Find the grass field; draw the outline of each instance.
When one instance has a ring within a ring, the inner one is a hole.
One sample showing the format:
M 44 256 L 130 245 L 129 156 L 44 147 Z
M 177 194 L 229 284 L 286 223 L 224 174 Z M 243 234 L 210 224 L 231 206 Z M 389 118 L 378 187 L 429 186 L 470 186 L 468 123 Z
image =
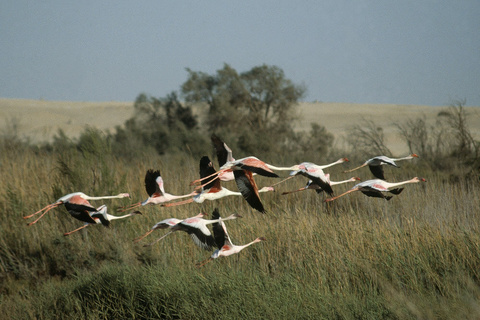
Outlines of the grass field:
M 93 205 L 108 204 L 110 214 L 115 214 L 115 208 L 146 199 L 143 178 L 148 168 L 161 169 L 167 192 L 180 195 L 190 191 L 189 182 L 197 178 L 198 160 L 174 156 L 140 158 L 133 162 L 126 162 L 111 155 L 47 154 L 28 150 L 14 149 L 0 154 L 0 216 L 0 311 L 4 319 L 301 319 L 477 319 L 480 315 L 480 189 L 478 178 L 450 180 L 446 172 L 435 172 L 422 165 L 421 158 L 405 164 L 399 169 L 387 168 L 386 174 L 395 182 L 421 176 L 427 178 L 427 183 L 407 185 L 403 193 L 388 201 L 353 193 L 326 205 L 324 198 L 311 190 L 284 196 L 280 192 L 304 186 L 305 178 L 298 177 L 278 186 L 277 192 L 261 195 L 268 213 L 264 215 L 252 210 L 241 197 L 232 197 L 213 202 L 166 208 L 152 206 L 141 208 L 143 215 L 113 222 L 110 229 L 96 224 L 66 238 L 62 234 L 83 224 L 71 218 L 63 207 L 51 211 L 36 224 L 28 227 L 23 218 L 70 192 L 82 191 L 90 195 L 103 195 L 130 192 L 132 199 L 95 201 Z M 132 240 L 147 231 L 157 222 L 168 217 L 186 218 L 203 211 L 210 213 L 217 206 L 223 217 L 235 212 L 244 218 L 226 222 L 233 242 L 237 244 L 247 243 L 259 236 L 265 236 L 267 241 L 256 244 L 231 257 L 222 257 L 197 270 L 194 264 L 207 258 L 212 253 L 197 248 L 186 234 L 178 232 L 149 248 L 141 246 L 165 233 L 160 230 L 136 245 Z M 332 179 L 341 180 L 351 176 L 342 172 L 350 163 L 331 168 Z M 257 178 L 258 186 L 269 185 L 277 180 Z M 367 168 L 355 173 L 365 180 L 371 178 Z M 340 185 L 333 189 L 338 195 L 353 185 Z M 279 165 L 291 165 L 276 159 L 264 159 Z M 235 191 L 235 184 L 224 184 Z

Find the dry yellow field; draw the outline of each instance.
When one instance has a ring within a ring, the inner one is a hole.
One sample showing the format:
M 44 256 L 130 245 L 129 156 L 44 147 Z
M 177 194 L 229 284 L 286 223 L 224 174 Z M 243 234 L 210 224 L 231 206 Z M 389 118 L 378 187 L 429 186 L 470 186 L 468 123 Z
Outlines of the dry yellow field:
M 30 138 L 32 142 L 48 141 L 61 129 L 70 137 L 74 138 L 79 136 L 86 126 L 90 126 L 112 132 L 115 127 L 121 125 L 134 114 L 133 102 L 80 102 L 10 99 L 0 99 L 0 132 L 3 134 L 12 129 L 12 124 L 16 124 L 19 136 Z M 424 115 L 429 123 L 433 125 L 439 111 L 447 107 L 440 107 L 409 105 L 333 103 L 323 102 L 304 102 L 299 104 L 297 108 L 299 118 L 294 128 L 303 129 L 309 129 L 311 122 L 316 122 L 326 127 L 328 131 L 334 134 L 337 147 L 344 147 L 346 134 L 349 128 L 356 124 L 361 124 L 363 119 L 374 121 L 377 125 L 383 127 L 389 148 L 398 155 L 408 152 L 406 145 L 399 138 L 394 123 L 403 122 L 409 119 L 415 119 Z M 467 107 L 469 114 L 469 127 L 476 138 L 480 140 L 480 107 Z

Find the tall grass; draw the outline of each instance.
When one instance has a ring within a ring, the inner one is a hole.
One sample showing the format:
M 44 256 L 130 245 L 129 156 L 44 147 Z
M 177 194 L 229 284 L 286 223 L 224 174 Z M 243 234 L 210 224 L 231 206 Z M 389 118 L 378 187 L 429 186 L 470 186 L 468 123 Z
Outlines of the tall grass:
M 114 318 L 147 319 L 169 318 L 176 319 L 280 319 L 324 318 L 329 319 L 474 319 L 480 317 L 480 211 L 480 188 L 477 180 L 463 180 L 450 183 L 441 172 L 418 172 L 418 166 L 408 165 L 388 172 L 397 182 L 418 175 L 427 177 L 428 183 L 407 186 L 402 194 L 387 202 L 355 193 L 325 205 L 323 196 L 311 191 L 282 196 L 281 191 L 301 187 L 305 181 L 301 176 L 278 186 L 278 192 L 260 195 L 269 213 L 263 215 L 251 209 L 241 197 L 229 197 L 218 201 L 167 208 L 153 206 L 141 208 L 143 215 L 113 222 L 110 229 L 97 224 L 66 238 L 62 234 L 82 225 L 61 208 L 52 210 L 35 225 L 28 227 L 22 217 L 34 212 L 67 193 L 81 191 L 91 195 L 130 193 L 133 199 L 106 200 L 95 204 L 107 204 L 111 214 L 117 207 L 146 199 L 142 178 L 148 168 L 160 168 L 168 192 L 182 194 L 191 191 L 188 183 L 198 177 L 198 160 L 179 156 L 150 157 L 127 162 L 108 154 L 69 151 L 62 155 L 20 150 L 0 154 L 2 183 L 0 187 L 0 310 L 2 318 L 47 319 L 110 319 Z M 194 265 L 212 253 L 197 248 L 185 233 L 174 233 L 152 247 L 144 248 L 144 244 L 163 234 L 160 230 L 136 245 L 131 240 L 147 231 L 157 222 L 168 217 L 186 218 L 202 211 L 211 212 L 217 206 L 223 216 L 236 212 L 244 217 L 227 223 L 232 241 L 237 244 L 247 243 L 259 236 L 265 236 L 268 241 L 256 244 L 234 256 L 220 258 L 199 269 Z M 348 178 L 340 166 L 330 171 L 334 180 Z M 258 186 L 271 184 L 273 180 L 259 177 Z M 357 173 L 367 180 L 370 172 L 366 169 Z M 351 186 L 342 185 L 334 189 L 338 194 Z M 225 184 L 227 188 L 236 189 L 234 184 Z M 277 159 L 267 159 L 276 164 Z

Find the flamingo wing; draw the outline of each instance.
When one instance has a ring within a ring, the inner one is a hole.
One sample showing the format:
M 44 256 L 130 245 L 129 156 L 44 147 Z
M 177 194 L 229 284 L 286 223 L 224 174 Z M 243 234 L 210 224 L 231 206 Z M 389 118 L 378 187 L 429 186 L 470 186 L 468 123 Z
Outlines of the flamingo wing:
M 223 166 L 227 161 L 233 161 L 232 153 L 231 149 L 227 147 L 225 143 L 217 136 L 214 134 L 212 134 L 211 139 L 212 142 L 216 151 L 217 158 L 219 163 L 219 166 Z
M 249 157 L 242 160 L 240 160 L 234 163 L 234 165 L 238 168 L 256 173 L 256 174 L 268 177 L 279 177 L 279 176 L 266 166 L 266 164 L 262 161 L 253 157 Z
M 387 164 L 395 167 L 399 167 L 395 162 L 394 160 L 388 157 L 384 156 L 378 156 L 380 157 L 376 157 L 376 160 L 380 162 L 382 163 L 380 164 Z
M 210 250 L 216 245 L 213 236 L 205 225 L 198 222 L 189 224 L 184 221 L 176 225 L 174 229 L 183 231 L 189 234 L 192 239 L 196 245 L 206 250 Z
M 219 222 L 215 222 L 212 226 L 212 228 L 216 245 L 219 250 L 225 245 L 232 245 L 231 241 L 224 223 L 221 219 Z M 217 220 L 221 218 L 219 212 L 217 208 L 216 207 L 212 214 L 212 219 Z
M 67 202 L 66 202 L 64 203 L 65 207 L 70 214 L 70 215 L 76 219 L 87 223 L 91 223 L 95 224 L 96 222 L 92 217 L 89 212 L 97 212 L 96 208 L 93 208 L 95 207 L 84 204 L 79 204 Z
M 369 165 L 369 168 L 373 175 L 377 178 L 383 180 L 385 180 L 384 174 L 384 170 L 383 170 L 382 166 L 379 165 L 375 166 Z
M 99 212 L 94 212 L 96 213 L 92 213 L 91 216 L 94 219 L 99 219 L 102 225 L 106 227 L 108 227 L 110 226 L 110 222 L 103 213 Z
M 389 200 L 393 197 L 391 196 L 386 196 L 381 192 L 375 189 L 366 187 L 365 188 L 361 188 L 360 191 L 364 194 L 370 197 L 385 198 L 383 199 Z
M 258 193 L 258 189 L 255 182 L 253 178 L 252 172 L 248 171 L 240 170 L 235 170 L 234 173 L 236 183 L 238 188 L 244 199 L 248 202 L 251 207 L 257 210 L 262 213 L 266 212 L 261 201 Z
M 328 182 L 329 181 L 324 180 L 325 175 L 323 174 L 323 170 L 311 171 L 310 171 L 306 169 L 302 169 L 297 173 L 306 177 L 311 180 L 313 184 L 315 184 L 321 189 L 326 192 L 331 196 L 333 196 L 333 190 Z
M 397 195 L 401 193 L 404 189 L 405 188 L 395 188 L 397 189 L 393 189 L 389 191 L 391 193 L 395 195 Z
M 158 178 L 160 178 L 163 189 L 163 180 L 161 177 L 159 169 L 155 171 L 151 169 L 150 169 L 146 171 L 145 180 L 145 187 L 147 194 L 151 197 L 153 194 L 161 192 L 159 184 L 157 181 Z
M 211 161 L 208 156 L 203 156 L 200 161 L 199 170 L 200 178 L 204 178 L 213 175 L 216 171 Z M 214 175 L 206 182 L 203 188 L 204 190 L 213 189 L 211 188 L 221 189 L 221 182 L 218 178 L 218 175 Z

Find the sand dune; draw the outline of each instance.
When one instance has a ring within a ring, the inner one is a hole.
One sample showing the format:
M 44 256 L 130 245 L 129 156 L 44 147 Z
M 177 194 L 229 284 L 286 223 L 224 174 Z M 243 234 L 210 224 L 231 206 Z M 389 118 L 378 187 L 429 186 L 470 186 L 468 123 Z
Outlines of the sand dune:
M 88 125 L 106 131 L 113 132 L 115 127 L 121 125 L 134 113 L 133 102 L 80 102 L 8 99 L 0 99 L 0 131 L 3 135 L 12 129 L 12 125 L 16 125 L 19 136 L 30 138 L 32 142 L 50 141 L 60 128 L 68 137 L 76 138 Z M 311 121 L 321 124 L 336 137 L 336 144 L 341 147 L 344 143 L 346 134 L 353 125 L 362 123 L 362 119 L 371 120 L 384 129 L 388 146 L 391 150 L 399 155 L 408 152 L 406 145 L 399 139 L 394 123 L 401 122 L 425 116 L 429 124 L 434 125 L 438 112 L 447 107 L 436 107 L 411 105 L 331 103 L 323 102 L 307 103 L 299 103 L 297 108 L 299 119 L 295 125 L 296 129 L 309 129 Z M 467 107 L 469 114 L 468 124 L 474 136 L 480 140 L 480 107 Z

